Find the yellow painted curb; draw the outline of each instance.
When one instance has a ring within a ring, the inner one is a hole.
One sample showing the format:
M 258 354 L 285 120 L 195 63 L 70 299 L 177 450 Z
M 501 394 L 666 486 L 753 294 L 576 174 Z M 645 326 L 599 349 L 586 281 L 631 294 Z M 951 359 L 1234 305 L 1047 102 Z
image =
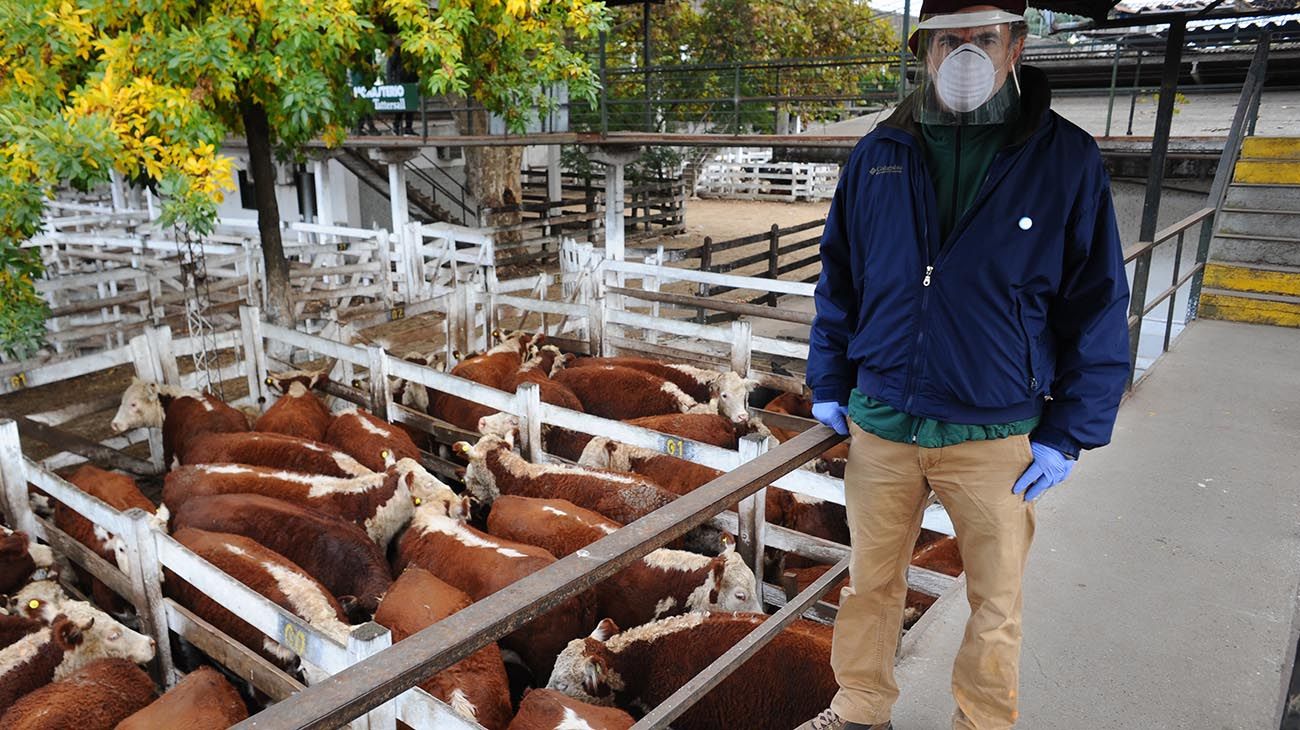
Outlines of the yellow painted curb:
M 1268 137 L 1248 137 L 1244 142 L 1241 156 L 1245 158 L 1280 159 L 1286 158 L 1293 159 L 1300 159 L 1300 138 Z
M 1202 293 L 1198 316 L 1210 319 L 1239 322 L 1263 324 L 1300 328 L 1300 304 L 1285 302 L 1275 302 L 1224 295 Z
M 1266 294 L 1279 294 L 1300 297 L 1300 272 L 1273 270 L 1238 266 L 1222 263 L 1211 262 L 1206 265 L 1204 276 L 1204 287 L 1237 292 L 1248 292 Z
M 1242 158 L 1237 164 L 1234 173 L 1234 181 L 1240 183 L 1254 183 L 1288 185 L 1300 185 L 1300 160 L 1290 161 L 1246 159 Z

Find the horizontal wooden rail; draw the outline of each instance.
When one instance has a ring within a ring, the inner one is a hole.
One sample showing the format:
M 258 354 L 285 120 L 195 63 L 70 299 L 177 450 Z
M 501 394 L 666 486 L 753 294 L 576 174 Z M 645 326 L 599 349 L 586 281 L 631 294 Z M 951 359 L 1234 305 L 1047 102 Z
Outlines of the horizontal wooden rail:
M 1151 241 L 1140 241 L 1124 248 L 1123 255 L 1125 264 L 1130 263 L 1159 245 L 1173 238 L 1197 223 L 1215 215 L 1215 208 L 1207 207 L 1198 210 L 1179 221 L 1156 233 Z
M 773 307 L 739 302 L 730 302 L 702 297 L 667 293 L 620 287 L 607 287 L 605 291 L 647 301 L 680 305 L 686 307 L 693 307 L 807 325 L 812 325 L 814 314 Z
M 235 726 L 244 730 L 275 728 L 335 728 L 388 700 L 548 611 L 575 594 L 585 591 L 624 567 L 690 531 L 741 498 L 746 497 L 843 439 L 828 428 L 820 425 L 766 453 L 562 560 L 497 592 L 490 601 L 480 601 L 411 636 L 376 657 L 365 660 Z

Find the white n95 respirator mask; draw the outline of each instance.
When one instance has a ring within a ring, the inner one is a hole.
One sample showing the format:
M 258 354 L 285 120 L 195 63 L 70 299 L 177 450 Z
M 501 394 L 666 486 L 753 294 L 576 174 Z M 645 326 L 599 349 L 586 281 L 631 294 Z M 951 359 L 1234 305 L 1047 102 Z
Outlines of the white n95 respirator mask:
M 974 44 L 966 43 L 954 50 L 943 60 L 936 73 L 935 90 L 943 104 L 954 111 L 964 113 L 971 112 L 983 105 L 993 94 L 996 75 L 996 70 L 988 54 Z

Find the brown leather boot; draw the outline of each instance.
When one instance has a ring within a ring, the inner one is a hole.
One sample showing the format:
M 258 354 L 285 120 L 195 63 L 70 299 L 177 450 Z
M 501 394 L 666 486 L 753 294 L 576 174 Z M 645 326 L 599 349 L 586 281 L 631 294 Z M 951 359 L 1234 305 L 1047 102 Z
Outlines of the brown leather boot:
M 794 730 L 892 730 L 892 723 L 888 721 L 884 723 L 870 724 L 871 725 L 850 722 L 843 719 L 833 710 L 828 708 L 815 717 L 799 726 Z

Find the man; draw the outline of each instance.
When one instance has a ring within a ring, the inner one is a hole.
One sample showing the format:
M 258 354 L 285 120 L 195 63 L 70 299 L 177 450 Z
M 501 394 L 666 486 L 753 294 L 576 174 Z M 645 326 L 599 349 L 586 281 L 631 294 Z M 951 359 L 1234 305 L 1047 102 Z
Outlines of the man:
M 954 728 L 1010 728 L 1016 721 L 1023 571 L 1034 528 L 1033 500 L 1068 475 L 1080 451 L 1107 444 L 1128 374 L 1127 285 L 1107 177 L 1094 139 L 1050 110 L 1050 90 L 1042 72 L 1018 64 L 1025 43 L 1024 0 L 975 5 L 956 0 L 925 0 L 912 48 L 920 56 L 919 86 L 882 125 L 859 142 L 843 172 L 825 227 L 807 378 L 817 420 L 852 438 L 844 487 L 853 551 L 849 586 L 842 593 L 831 659 L 840 689 L 828 709 L 799 730 L 887 729 L 898 690 L 892 672 L 906 597 L 906 571 L 929 490 L 936 492 L 952 519 L 964 563 L 971 616 L 953 668 Z

